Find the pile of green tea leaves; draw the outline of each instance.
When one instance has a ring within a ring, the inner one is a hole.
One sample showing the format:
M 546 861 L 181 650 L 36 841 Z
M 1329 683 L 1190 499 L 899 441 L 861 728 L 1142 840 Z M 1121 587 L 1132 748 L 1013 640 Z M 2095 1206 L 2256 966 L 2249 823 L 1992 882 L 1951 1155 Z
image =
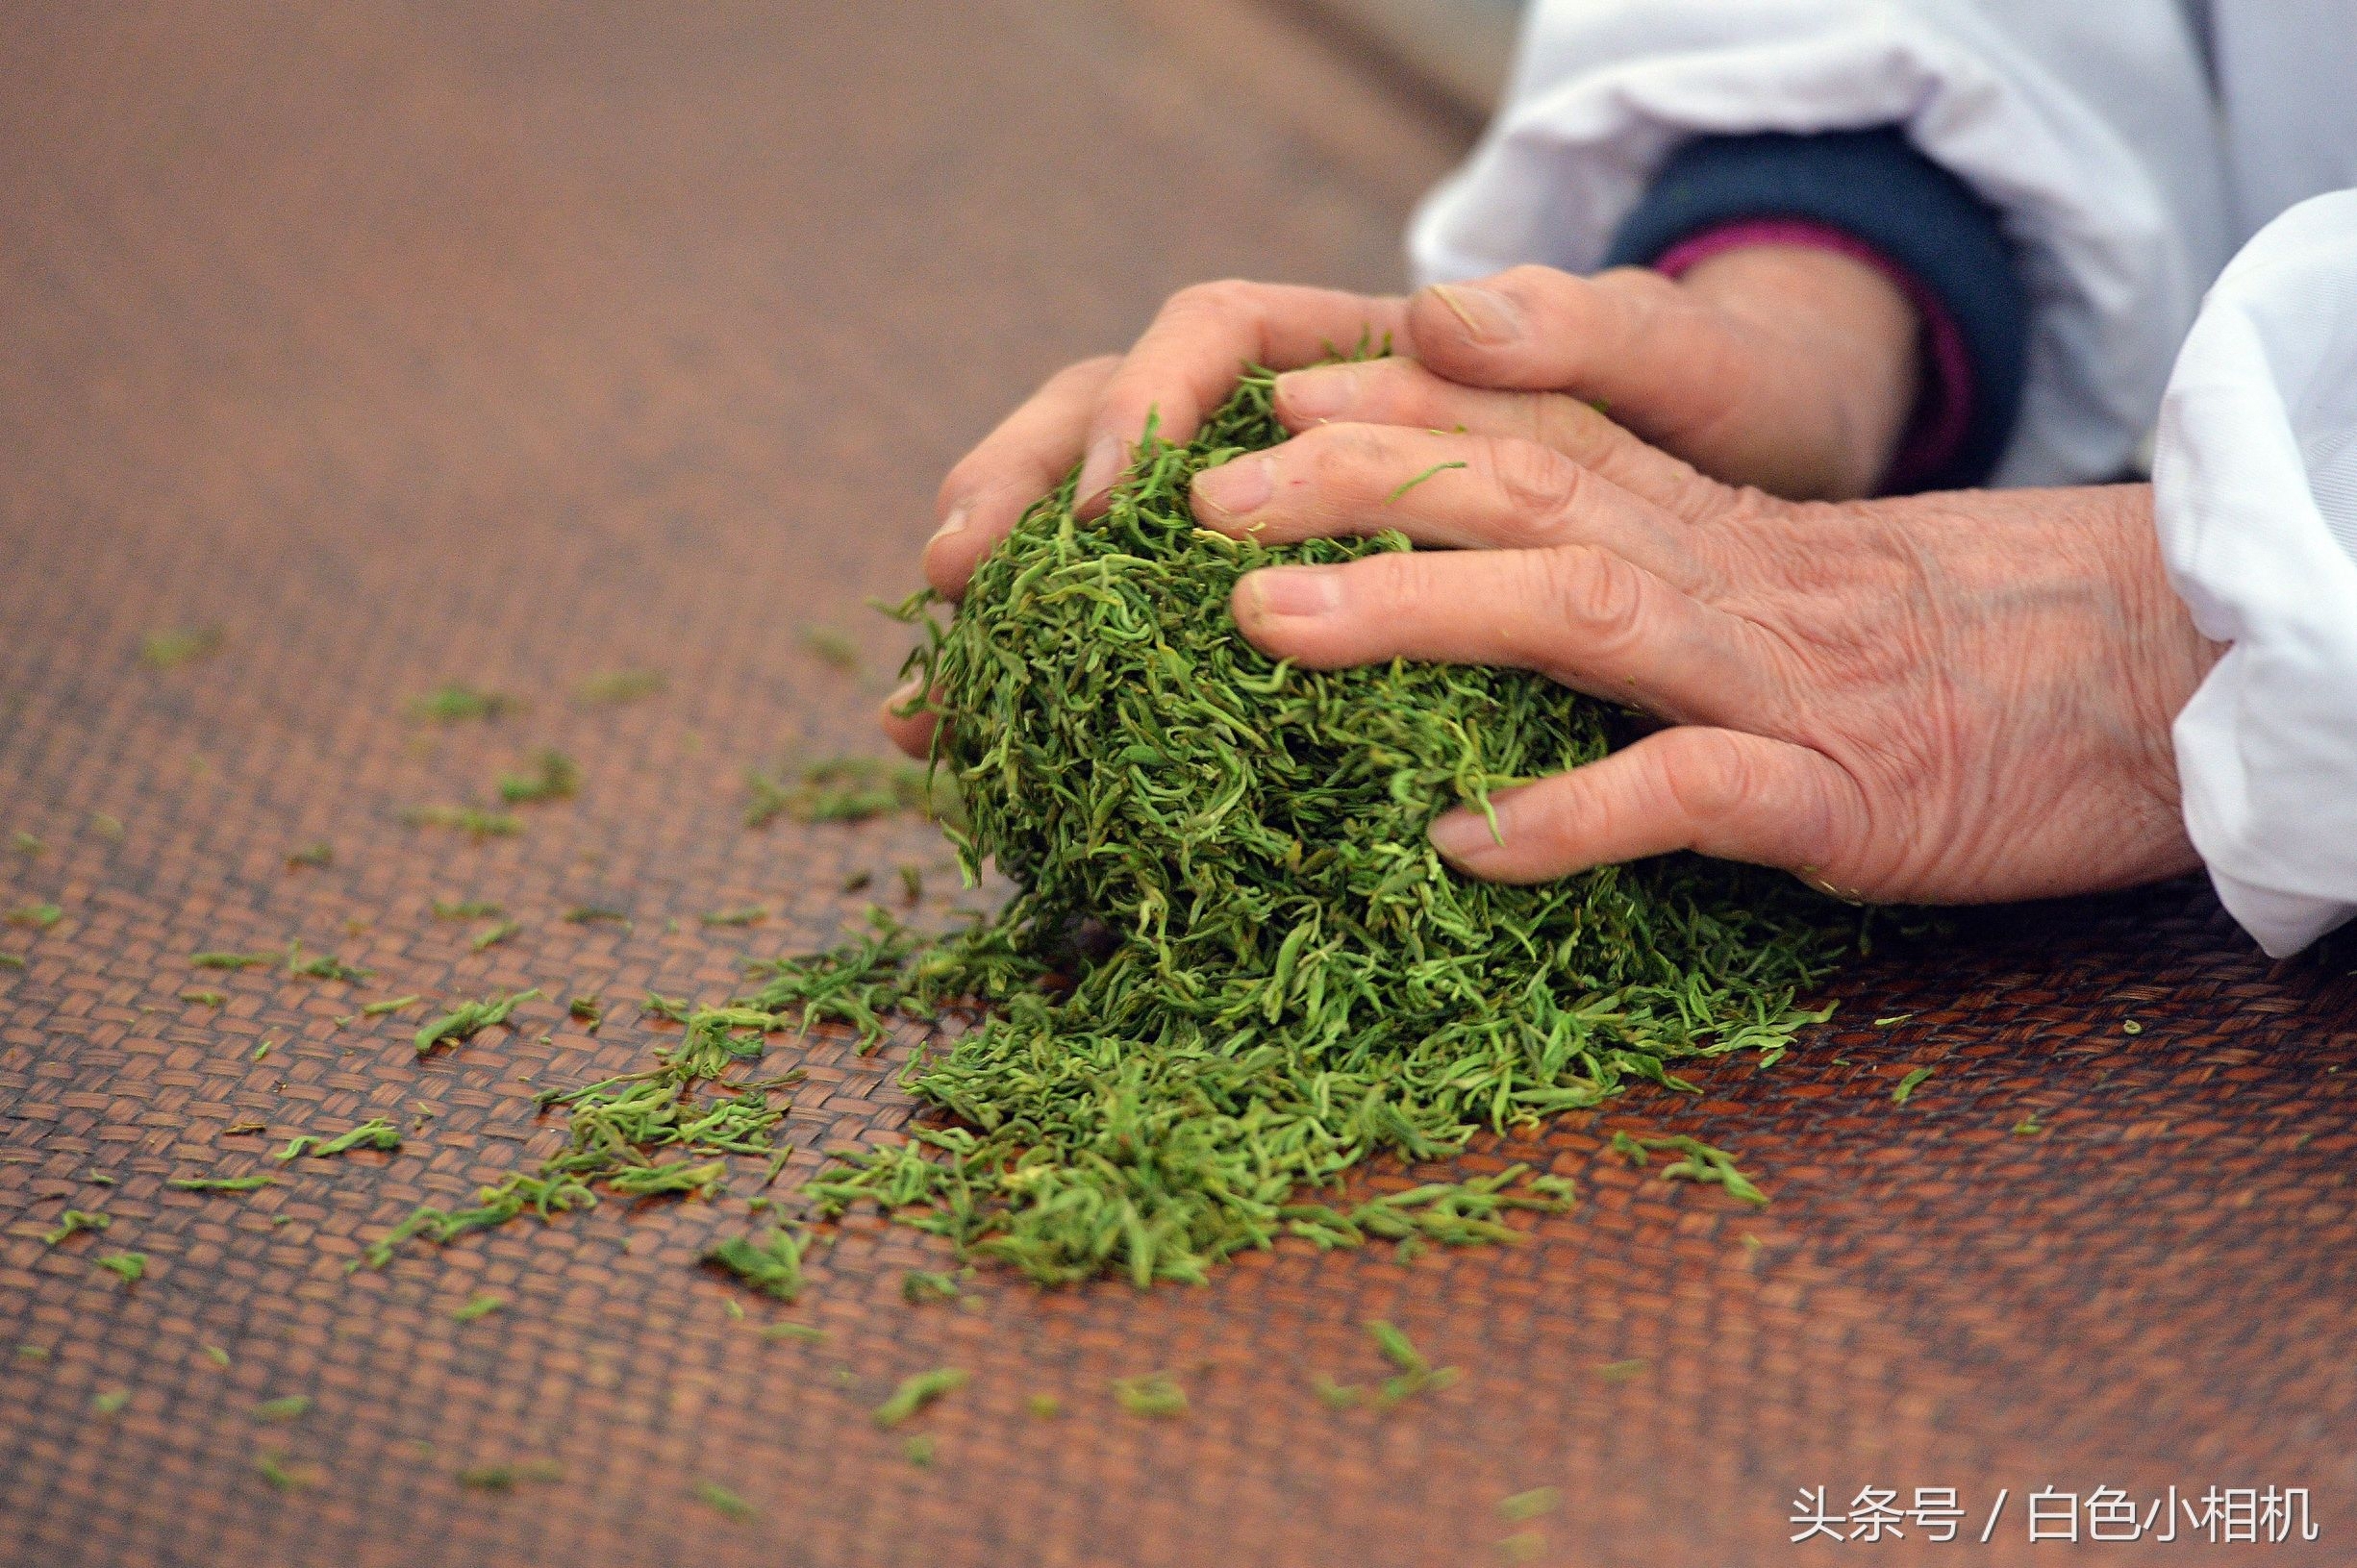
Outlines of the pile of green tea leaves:
M 1681 856 L 1521 888 L 1470 881 L 1447 869 L 1425 837 L 1435 815 L 1509 784 L 1592 761 L 1628 732 L 1629 716 L 1527 673 L 1404 662 L 1320 673 L 1270 661 L 1241 637 L 1227 609 L 1236 579 L 1254 567 L 1410 549 L 1400 535 L 1269 548 L 1198 529 L 1187 502 L 1194 472 L 1282 439 L 1266 374 L 1253 373 L 1191 443 L 1146 442 L 1101 521 L 1076 521 L 1069 478 L 983 562 L 947 628 L 926 617 L 926 593 L 901 608 L 930 635 L 912 660 L 942 720 L 935 760 L 955 782 L 969 822 L 952 834 L 970 877 L 990 860 L 1022 889 L 995 917 L 929 942 L 890 927 L 831 954 L 778 962 L 749 1008 L 849 1022 L 876 1040 L 889 1014 L 978 1008 L 980 1022 L 906 1080 L 945 1120 L 895 1147 L 846 1157 L 807 1188 L 824 1216 L 865 1200 L 1049 1283 L 1118 1272 L 1138 1282 L 1199 1280 L 1216 1259 L 1295 1233 L 1323 1244 L 1511 1239 L 1501 1208 L 1563 1206 L 1559 1181 L 1441 1182 L 1345 1209 L 1314 1193 L 1379 1153 L 1426 1161 L 1458 1153 L 1472 1135 L 1605 1103 L 1634 1079 L 1681 1089 L 1674 1063 L 1750 1049 L 1772 1060 L 1812 1014 L 1794 999 L 1841 952 L 1849 919 L 1783 878 Z M 1698 1180 L 1734 1166 L 1689 1161 Z

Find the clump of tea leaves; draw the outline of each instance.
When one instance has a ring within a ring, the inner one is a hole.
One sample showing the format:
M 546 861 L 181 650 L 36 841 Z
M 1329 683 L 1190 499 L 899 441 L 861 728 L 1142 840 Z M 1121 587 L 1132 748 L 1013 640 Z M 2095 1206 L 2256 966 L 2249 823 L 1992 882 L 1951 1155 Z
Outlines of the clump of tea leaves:
M 852 1157 L 810 1185 L 822 1213 L 866 1199 L 1047 1282 L 1118 1272 L 1138 1282 L 1200 1279 L 1211 1261 L 1288 1233 L 1347 1245 L 1357 1218 L 1303 1197 L 1378 1153 L 1428 1160 L 1460 1151 L 1471 1135 L 1605 1103 L 1634 1078 L 1675 1088 L 1678 1060 L 1783 1047 L 1810 1014 L 1794 999 L 1840 953 L 1848 925 L 1836 907 L 1777 877 L 1685 856 L 1601 869 L 1535 887 L 1488 884 L 1451 872 L 1425 836 L 1434 816 L 1508 785 L 1594 760 L 1625 733 L 1626 714 L 1525 672 L 1403 662 L 1320 673 L 1270 661 L 1241 636 L 1228 610 L 1233 585 L 1251 568 L 1410 549 L 1399 534 L 1269 548 L 1197 528 L 1187 498 L 1195 472 L 1285 437 L 1270 411 L 1271 377 L 1253 372 L 1191 442 L 1147 441 L 1100 521 L 1075 519 L 1071 480 L 1034 507 L 976 571 L 965 599 L 911 660 L 942 720 L 935 764 L 955 781 L 969 821 L 951 833 L 970 876 L 988 859 L 1022 889 L 996 916 L 931 944 L 873 938 L 816 959 L 781 961 L 754 1007 L 807 1007 L 880 1034 L 879 1013 L 979 1004 L 983 1021 L 909 1076 L 915 1093 L 952 1118 L 896 1148 Z M 1439 1182 L 1388 1210 L 1386 1235 L 1447 1241 L 1509 1236 L 1497 1209 L 1567 1199 Z M 919 593 L 901 612 L 920 620 L 931 596 Z

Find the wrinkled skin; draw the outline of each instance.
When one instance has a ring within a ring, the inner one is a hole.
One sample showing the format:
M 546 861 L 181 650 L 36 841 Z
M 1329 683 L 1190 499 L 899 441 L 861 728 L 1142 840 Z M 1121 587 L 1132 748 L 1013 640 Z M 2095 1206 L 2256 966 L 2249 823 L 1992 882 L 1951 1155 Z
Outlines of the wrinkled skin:
M 1502 842 L 1476 814 L 1449 812 L 1432 830 L 1441 852 L 1471 876 L 1527 882 L 1677 848 L 1782 867 L 1842 896 L 1870 901 L 1975 902 L 2097 890 L 2155 880 L 2197 865 L 2181 820 L 2169 726 L 2219 651 L 2198 635 L 2162 572 L 2146 486 L 1963 492 L 1882 501 L 1788 501 L 1715 479 L 1598 414 L 1586 398 L 1722 473 L 1843 495 L 1878 474 L 1903 420 L 1912 380 L 1877 382 L 1879 405 L 1809 406 L 1804 371 L 1710 303 L 1665 303 L 1660 281 L 1633 286 L 1654 316 L 1646 343 L 1690 341 L 1688 357 L 1637 352 L 1603 284 L 1525 268 L 1494 281 L 1527 329 L 1481 365 L 1465 340 L 1488 305 L 1423 294 L 1383 317 L 1376 303 L 1297 289 L 1170 307 L 1126 361 L 1088 362 L 1058 377 L 953 472 L 926 567 L 936 585 L 953 593 L 994 539 L 1085 451 L 1092 465 L 1154 386 L 1166 427 L 1187 429 L 1215 396 L 1215 365 L 1316 361 L 1306 332 L 1349 342 L 1362 319 L 1427 357 L 1300 370 L 1278 381 L 1277 411 L 1296 438 L 1198 477 L 1193 505 L 1205 525 L 1275 541 L 1397 528 L 1432 551 L 1248 574 L 1233 601 L 1239 627 L 1266 653 L 1326 668 L 1400 657 L 1521 666 L 1659 715 L 1665 727 L 1597 763 L 1496 797 Z M 1651 366 L 1612 395 L 1594 378 L 1623 351 Z M 1831 336 L 1853 347 L 1872 340 L 1854 297 L 1826 308 L 1854 330 Z M 923 719 L 887 718 L 896 741 L 921 749 Z M 1751 428 L 1784 432 L 1781 449 L 1749 446 Z

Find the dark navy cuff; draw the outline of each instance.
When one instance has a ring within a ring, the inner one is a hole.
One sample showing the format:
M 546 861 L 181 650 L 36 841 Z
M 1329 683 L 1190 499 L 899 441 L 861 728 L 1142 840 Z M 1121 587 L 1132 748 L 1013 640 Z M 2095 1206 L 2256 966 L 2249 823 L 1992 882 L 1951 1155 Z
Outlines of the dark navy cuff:
M 1703 232 L 1749 220 L 1797 218 L 1848 234 L 1902 269 L 1943 308 L 1962 340 L 1970 374 L 1970 392 L 1961 438 L 1935 470 L 1906 476 L 1911 489 L 1961 488 L 1982 484 L 1994 469 L 2018 417 L 2025 373 L 2029 307 L 2014 246 L 2002 231 L 1997 213 L 1957 177 L 1919 152 L 1894 128 L 1797 136 L 1781 133 L 1700 137 L 1677 149 L 1617 232 L 1607 254 L 1606 265 L 1647 265 Z

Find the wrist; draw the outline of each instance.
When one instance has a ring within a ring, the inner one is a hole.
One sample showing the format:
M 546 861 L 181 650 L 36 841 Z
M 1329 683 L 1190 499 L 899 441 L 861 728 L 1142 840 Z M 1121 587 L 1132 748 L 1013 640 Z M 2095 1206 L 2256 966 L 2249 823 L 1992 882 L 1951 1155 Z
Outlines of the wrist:
M 1818 426 L 1827 487 L 1834 494 L 1868 495 L 1887 487 L 1920 424 L 1917 412 L 1926 405 L 1925 312 L 1893 267 L 1854 242 L 1834 243 L 1815 233 L 1785 236 L 1784 225 L 1757 225 L 1758 236 L 1723 231 L 1724 244 L 1713 244 L 1714 235 L 1665 255 L 1657 264 L 1696 297 L 1776 348 L 1792 378 L 1792 394 Z

